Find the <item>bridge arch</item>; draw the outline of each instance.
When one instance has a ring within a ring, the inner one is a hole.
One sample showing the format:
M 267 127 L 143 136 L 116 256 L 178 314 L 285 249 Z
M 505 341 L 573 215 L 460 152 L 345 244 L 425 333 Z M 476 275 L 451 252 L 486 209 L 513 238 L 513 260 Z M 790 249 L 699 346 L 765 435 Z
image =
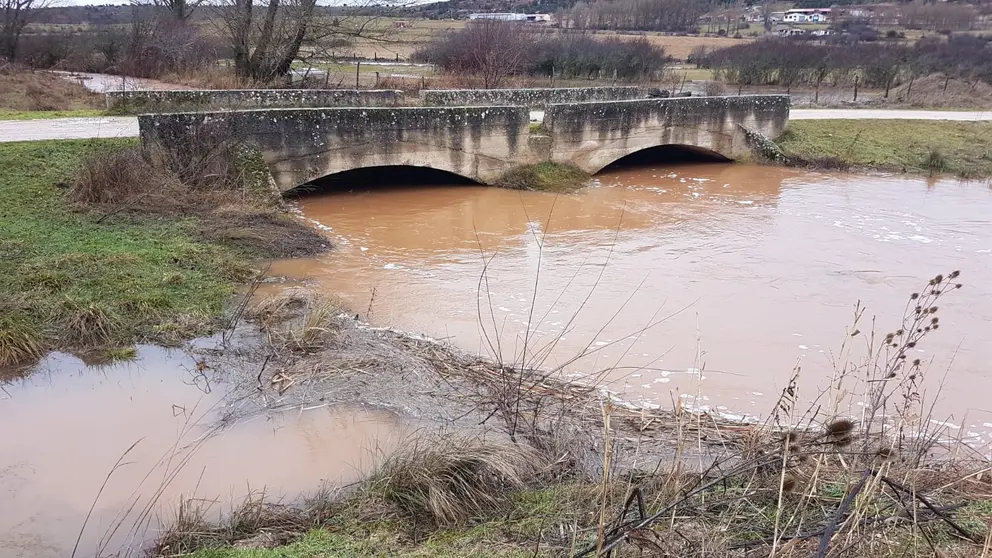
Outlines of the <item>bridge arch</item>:
M 610 102 L 559 104 L 549 106 L 545 111 L 544 128 L 550 131 L 553 141 L 550 158 L 557 162 L 570 163 L 590 173 L 598 172 L 613 162 L 647 149 L 676 145 L 692 149 L 697 154 L 715 154 L 730 161 L 751 152 L 747 130 L 756 131 L 773 139 L 784 131 L 789 115 L 789 99 L 785 96 L 759 96 L 668 98 Z
M 640 149 L 607 163 L 591 173 L 595 173 L 621 167 L 670 163 L 695 163 L 718 162 L 732 162 L 730 158 L 722 154 L 702 147 L 679 144 L 664 144 Z
M 428 166 L 410 165 L 377 165 L 356 168 L 332 173 L 309 181 L 287 191 L 283 195 L 289 197 L 317 193 L 396 187 L 442 185 L 446 186 L 461 185 L 480 185 L 479 181 L 451 171 Z

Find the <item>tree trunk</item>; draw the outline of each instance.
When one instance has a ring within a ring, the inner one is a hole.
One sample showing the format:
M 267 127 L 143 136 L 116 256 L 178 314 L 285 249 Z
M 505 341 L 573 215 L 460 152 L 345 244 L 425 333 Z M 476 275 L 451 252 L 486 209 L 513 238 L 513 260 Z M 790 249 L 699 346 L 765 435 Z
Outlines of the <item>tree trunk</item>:
M 231 41 L 233 49 L 236 75 L 242 78 L 251 78 L 249 37 L 252 17 L 252 0 L 235 0 L 234 14 L 230 16 Z
M 268 81 L 269 68 L 273 65 L 271 59 L 270 50 L 275 22 L 276 16 L 278 12 L 280 0 L 270 0 L 267 9 L 263 26 L 253 53 L 251 55 L 249 62 L 249 73 L 251 78 L 261 81 Z

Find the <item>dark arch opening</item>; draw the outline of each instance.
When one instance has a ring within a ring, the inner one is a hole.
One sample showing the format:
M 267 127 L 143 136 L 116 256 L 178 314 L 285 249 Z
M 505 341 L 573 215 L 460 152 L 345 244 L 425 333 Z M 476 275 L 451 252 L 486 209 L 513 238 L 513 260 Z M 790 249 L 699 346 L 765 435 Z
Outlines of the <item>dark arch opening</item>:
M 372 189 L 421 187 L 428 186 L 454 186 L 479 185 L 476 181 L 448 171 L 433 168 L 402 165 L 366 167 L 336 173 L 319 178 L 303 184 L 284 193 L 285 197 L 297 197 L 312 194 L 320 194 L 338 192 L 367 191 Z
M 647 148 L 632 153 L 617 160 L 603 168 L 599 172 L 635 167 L 652 166 L 663 164 L 730 162 L 731 160 L 713 151 L 703 148 L 693 146 L 672 144 Z

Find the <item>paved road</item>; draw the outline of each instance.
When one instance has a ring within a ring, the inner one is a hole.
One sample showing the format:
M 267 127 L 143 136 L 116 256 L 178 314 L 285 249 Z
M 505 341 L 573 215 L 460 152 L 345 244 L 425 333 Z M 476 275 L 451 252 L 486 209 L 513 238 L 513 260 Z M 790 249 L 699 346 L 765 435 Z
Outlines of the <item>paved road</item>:
M 137 117 L 100 117 L 98 118 L 66 118 L 20 121 L 0 121 L 0 142 L 27 141 L 54 139 L 75 139 L 136 137 L 138 133 Z
M 52 139 L 74 139 L 136 137 L 138 133 L 137 119 L 133 117 L 102 117 L 98 118 L 71 118 L 24 121 L 0 121 L 0 142 L 25 141 Z M 789 118 L 797 120 L 832 119 L 901 119 L 967 121 L 992 121 L 992 111 L 934 111 L 912 110 L 856 109 L 793 109 Z M 530 120 L 538 122 L 543 120 L 543 111 L 532 111 Z

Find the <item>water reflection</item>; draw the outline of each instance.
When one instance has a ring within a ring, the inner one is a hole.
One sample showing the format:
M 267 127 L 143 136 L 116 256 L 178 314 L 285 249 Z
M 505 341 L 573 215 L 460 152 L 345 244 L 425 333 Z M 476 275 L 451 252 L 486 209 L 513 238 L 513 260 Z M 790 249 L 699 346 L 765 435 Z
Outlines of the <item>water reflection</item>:
M 992 336 L 992 194 L 982 185 L 943 180 L 930 188 L 923 179 L 813 173 L 779 168 L 713 164 L 617 170 L 598 175 L 599 185 L 576 195 L 558 196 L 475 187 L 379 189 L 301 199 L 304 214 L 332 229 L 339 249 L 319 258 L 276 263 L 273 273 L 311 279 L 346 298 L 373 321 L 448 339 L 468 350 L 511 358 L 523 351 L 525 337 L 532 361 L 580 374 L 610 368 L 607 381 L 633 398 L 669 406 L 674 396 L 699 393 L 698 406 L 755 414 L 764 414 L 799 363 L 803 393 L 814 394 L 832 374 L 831 354 L 840 347 L 859 299 L 879 318 L 879 329 L 894 328 L 905 307 L 906 297 L 937 273 L 961 268 L 966 287 L 949 299 L 942 312 L 948 324 L 919 348 L 921 358 L 933 358 L 933 375 L 954 363 L 937 406 L 937 414 L 954 414 L 966 429 L 992 422 L 984 393 L 991 391 Z M 665 316 L 669 318 L 649 329 L 643 328 Z
M 5 503 L 0 508 L 0 555 L 16 557 L 61 557 L 69 555 L 87 512 L 107 475 L 130 446 L 134 445 L 101 493 L 80 545 L 80 552 L 92 556 L 102 537 L 119 522 L 121 526 L 115 537 L 105 543 L 109 555 L 127 543 L 141 545 L 147 534 L 143 528 L 131 533 L 139 512 L 151 503 L 150 529 L 153 533 L 159 518 L 169 519 L 180 498 L 199 497 L 217 501 L 216 513 L 252 490 L 262 490 L 276 498 L 311 491 L 322 482 L 349 482 L 371 468 L 376 457 L 397 443 L 409 430 L 391 414 L 369 410 L 326 407 L 268 415 L 224 427 L 220 421 L 233 402 L 224 400 L 225 385 L 197 370 L 195 360 L 181 352 L 144 346 L 135 362 L 90 368 L 73 356 L 55 353 L 42 360 L 34 374 L 5 386 L 0 395 L 0 423 L 5 425 L 0 456 L 0 489 Z M 162 496 L 153 502 L 153 494 L 161 488 Z

